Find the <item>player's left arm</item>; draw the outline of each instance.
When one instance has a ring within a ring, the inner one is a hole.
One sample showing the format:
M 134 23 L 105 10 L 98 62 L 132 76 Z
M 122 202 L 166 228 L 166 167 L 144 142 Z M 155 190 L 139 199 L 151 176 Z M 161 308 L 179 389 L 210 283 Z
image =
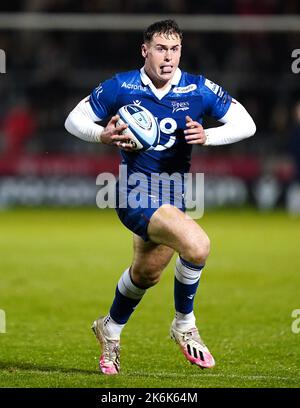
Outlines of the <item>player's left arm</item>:
M 237 142 L 254 135 L 256 131 L 256 126 L 252 118 L 243 105 L 236 100 L 232 99 L 230 106 L 224 116 L 217 120 L 224 124 L 221 126 L 207 129 L 203 129 L 202 125 L 188 116 L 186 118 L 186 125 L 187 129 L 184 131 L 186 140 L 188 144 L 201 144 L 206 146 L 213 145 L 224 145 Z

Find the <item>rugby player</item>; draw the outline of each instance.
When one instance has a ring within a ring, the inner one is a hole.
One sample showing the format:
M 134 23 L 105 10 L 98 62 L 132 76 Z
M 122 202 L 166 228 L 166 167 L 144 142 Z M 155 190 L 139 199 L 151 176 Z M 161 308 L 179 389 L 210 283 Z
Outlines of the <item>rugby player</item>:
M 113 145 L 120 149 L 123 164 L 127 166 L 127 177 L 136 172 L 143 173 L 149 180 L 152 173 L 171 175 L 175 173 L 184 174 L 189 171 L 192 147 L 196 144 L 204 146 L 223 145 L 236 142 L 253 135 L 256 130 L 253 120 L 241 103 L 234 99 L 221 87 L 201 75 L 193 75 L 179 69 L 183 35 L 176 22 L 172 20 L 154 22 L 145 30 L 141 53 L 144 59 L 144 66 L 140 69 L 117 74 L 98 86 L 72 110 L 65 122 L 66 130 L 83 140 Z M 202 368 L 212 368 L 215 364 L 213 356 L 201 338 L 196 324 L 194 312 L 194 299 L 210 249 L 210 241 L 206 233 L 194 219 L 186 216 L 184 197 L 175 197 L 176 192 L 172 189 L 168 203 L 162 193 L 153 198 L 145 188 L 144 193 L 150 205 L 133 208 L 117 205 L 116 211 L 123 224 L 133 232 L 134 253 L 131 265 L 124 271 L 117 284 L 114 300 L 107 314 L 95 320 L 92 327 L 101 345 L 100 371 L 108 375 L 118 374 L 120 369 L 120 335 L 131 315 L 148 289 L 158 283 L 163 271 L 176 251 L 177 255 L 174 280 L 175 315 L 170 330 L 170 334 L 188 361 Z M 121 134 L 128 125 L 117 125 L 119 117 L 115 114 L 119 108 L 127 104 L 138 104 L 148 109 L 156 117 L 160 127 L 160 145 L 153 150 L 134 152 L 127 136 Z M 221 122 L 222 126 L 206 129 L 202 129 L 203 115 L 210 116 Z M 106 127 L 94 123 L 111 117 Z M 127 186 L 127 194 L 134 187 Z

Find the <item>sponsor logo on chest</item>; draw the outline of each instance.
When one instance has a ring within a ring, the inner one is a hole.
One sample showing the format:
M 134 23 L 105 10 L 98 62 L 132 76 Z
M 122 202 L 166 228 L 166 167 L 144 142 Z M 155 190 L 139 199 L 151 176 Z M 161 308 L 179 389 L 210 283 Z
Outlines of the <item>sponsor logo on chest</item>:
M 121 86 L 123 88 L 129 89 L 131 90 L 135 90 L 146 91 L 147 89 L 147 88 L 139 84 L 138 84 L 123 82 Z

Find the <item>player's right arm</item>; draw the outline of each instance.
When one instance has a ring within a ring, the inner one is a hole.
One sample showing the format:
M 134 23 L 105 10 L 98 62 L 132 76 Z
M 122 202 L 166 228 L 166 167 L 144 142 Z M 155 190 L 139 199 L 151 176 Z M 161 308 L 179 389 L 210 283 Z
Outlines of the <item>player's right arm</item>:
M 66 119 L 65 126 L 66 130 L 73 135 L 85 141 L 102 143 L 110 145 L 114 145 L 118 147 L 129 151 L 132 150 L 132 146 L 128 143 L 128 136 L 120 134 L 127 128 L 127 124 L 117 125 L 120 116 L 116 115 L 112 116 L 108 124 L 104 127 L 94 122 L 100 121 L 110 115 L 114 108 L 115 100 L 113 99 L 116 95 L 116 89 L 114 89 L 117 85 L 115 80 L 108 80 L 103 85 L 101 84 L 96 88 L 94 90 L 89 97 L 84 98 L 70 113 Z
M 122 135 L 121 132 L 128 127 L 125 123 L 117 127 L 117 122 L 119 119 L 118 115 L 113 116 L 105 127 L 97 124 L 93 121 L 99 121 L 99 118 L 95 118 L 95 116 L 91 110 L 88 100 L 84 99 L 70 112 L 65 122 L 65 127 L 68 132 L 77 137 L 85 141 L 102 143 L 111 145 L 115 145 L 119 147 L 126 148 L 131 146 L 130 143 L 127 147 L 128 136 Z

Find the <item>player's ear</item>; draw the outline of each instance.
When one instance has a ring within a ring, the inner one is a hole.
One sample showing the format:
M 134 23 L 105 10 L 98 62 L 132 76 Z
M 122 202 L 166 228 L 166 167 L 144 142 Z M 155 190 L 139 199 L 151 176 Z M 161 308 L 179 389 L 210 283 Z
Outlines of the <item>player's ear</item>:
M 141 49 L 142 55 L 145 59 L 147 56 L 147 46 L 146 44 L 142 44 Z

